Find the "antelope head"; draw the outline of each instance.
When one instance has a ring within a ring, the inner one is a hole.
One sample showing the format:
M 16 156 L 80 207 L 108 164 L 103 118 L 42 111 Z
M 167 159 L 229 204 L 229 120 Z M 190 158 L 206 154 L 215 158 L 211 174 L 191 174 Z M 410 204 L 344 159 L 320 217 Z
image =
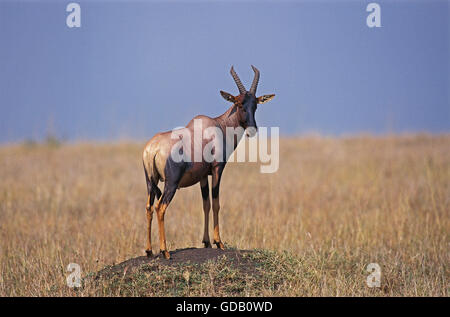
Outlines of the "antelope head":
M 240 124 L 247 132 L 247 136 L 251 137 L 255 135 L 257 130 L 257 125 L 255 119 L 255 113 L 258 104 L 262 104 L 267 102 L 274 98 L 274 94 L 263 95 L 256 98 L 256 91 L 259 80 L 260 74 L 259 70 L 251 64 L 251 66 L 254 72 L 254 78 L 250 90 L 247 91 L 232 66 L 230 72 L 239 90 L 239 95 L 235 96 L 221 90 L 220 93 L 224 99 L 235 104 Z M 253 129 L 246 129 L 251 128 Z

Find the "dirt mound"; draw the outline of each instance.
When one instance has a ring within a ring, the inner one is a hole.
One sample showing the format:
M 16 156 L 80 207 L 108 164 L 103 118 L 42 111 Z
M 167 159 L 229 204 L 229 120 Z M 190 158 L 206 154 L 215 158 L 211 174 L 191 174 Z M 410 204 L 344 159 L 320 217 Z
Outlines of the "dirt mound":
M 224 250 L 212 248 L 186 248 L 170 252 L 171 259 L 167 260 L 160 256 L 149 258 L 142 256 L 130 259 L 118 264 L 106 267 L 100 271 L 90 273 L 83 279 L 86 289 L 102 289 L 101 296 L 263 296 L 267 291 L 276 292 L 289 286 L 290 281 L 295 280 L 299 275 L 297 268 L 301 266 L 301 261 L 285 253 L 259 249 L 249 250 L 239 250 L 232 248 Z
M 155 270 L 162 266 L 172 267 L 190 265 L 198 265 L 210 262 L 216 262 L 218 259 L 225 260 L 231 265 L 239 270 L 248 274 L 257 274 L 256 267 L 248 256 L 254 251 L 245 250 L 227 249 L 223 250 L 214 248 L 186 248 L 184 249 L 178 249 L 170 252 L 171 259 L 168 260 L 159 254 L 153 257 L 141 256 L 129 259 L 121 263 L 111 266 L 106 267 L 94 275 L 94 279 L 109 277 L 112 275 L 117 275 L 126 276 L 140 269 Z

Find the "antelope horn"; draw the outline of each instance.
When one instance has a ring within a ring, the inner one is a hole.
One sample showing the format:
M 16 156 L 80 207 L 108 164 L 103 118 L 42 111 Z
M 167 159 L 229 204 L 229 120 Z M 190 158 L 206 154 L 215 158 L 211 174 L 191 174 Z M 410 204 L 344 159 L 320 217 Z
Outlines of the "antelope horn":
M 254 77 L 252 84 L 252 85 L 249 92 L 254 95 L 256 94 L 256 92 L 257 86 L 259 81 L 260 73 L 258 69 L 252 65 L 251 66 L 255 74 Z
M 239 90 L 240 94 L 245 94 L 246 92 L 246 90 L 244 86 L 240 80 L 237 74 L 234 70 L 233 66 L 232 65 L 230 72 Z

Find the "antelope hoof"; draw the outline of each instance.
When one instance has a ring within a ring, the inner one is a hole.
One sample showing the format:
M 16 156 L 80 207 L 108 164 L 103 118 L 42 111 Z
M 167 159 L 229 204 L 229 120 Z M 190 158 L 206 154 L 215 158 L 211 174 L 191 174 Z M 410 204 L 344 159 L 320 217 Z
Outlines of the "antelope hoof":
M 170 253 L 166 250 L 160 250 L 160 254 L 162 254 L 165 259 L 169 260 L 170 258 Z
M 211 248 L 212 246 L 210 242 L 211 241 L 205 241 L 207 242 L 203 241 L 204 247 L 205 248 Z
M 223 250 L 225 249 L 224 244 L 220 241 L 216 242 L 216 241 L 213 242 L 216 244 L 217 248 Z
M 146 254 L 146 255 L 148 258 L 152 258 L 153 256 L 152 250 L 145 250 Z

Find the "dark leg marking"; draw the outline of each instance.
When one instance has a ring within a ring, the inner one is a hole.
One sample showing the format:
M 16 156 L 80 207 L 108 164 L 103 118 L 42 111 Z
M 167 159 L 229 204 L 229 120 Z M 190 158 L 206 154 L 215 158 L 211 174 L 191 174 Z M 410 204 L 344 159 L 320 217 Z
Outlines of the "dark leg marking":
M 201 191 L 203 200 L 207 200 L 209 197 L 209 187 L 207 182 L 205 186 L 201 186 Z
M 204 244 L 205 248 L 211 248 L 211 245 L 209 235 L 209 214 L 211 206 L 210 202 L 209 193 L 208 177 L 206 176 L 205 178 L 201 179 L 200 184 L 203 202 L 204 220 L 204 233 L 202 243 Z
M 212 189 L 212 198 L 214 199 L 218 197 L 219 196 L 220 182 L 220 180 Z

